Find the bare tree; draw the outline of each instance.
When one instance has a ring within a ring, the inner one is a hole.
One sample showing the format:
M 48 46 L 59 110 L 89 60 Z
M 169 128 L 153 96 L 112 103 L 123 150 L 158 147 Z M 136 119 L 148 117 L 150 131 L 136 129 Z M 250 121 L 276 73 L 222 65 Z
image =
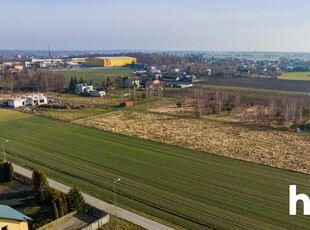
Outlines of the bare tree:
M 205 100 L 206 102 L 205 98 L 204 89 L 200 88 L 197 88 L 195 92 L 196 105 L 197 111 L 198 116 L 203 116 L 205 113 Z
M 240 99 L 241 101 L 240 96 L 240 91 L 237 91 L 235 97 L 235 104 L 236 106 L 240 106 Z
M 273 95 L 269 97 L 269 113 L 270 117 L 274 117 L 273 116 L 275 112 L 275 99 L 274 95 Z
M 303 104 L 304 104 L 303 100 L 301 100 L 298 105 L 297 111 L 297 115 L 300 122 L 303 120 L 303 106 L 304 108 Z
M 228 94 L 226 90 L 216 90 L 215 97 L 215 102 L 216 112 L 221 112 L 225 104 L 227 104 L 228 98 Z

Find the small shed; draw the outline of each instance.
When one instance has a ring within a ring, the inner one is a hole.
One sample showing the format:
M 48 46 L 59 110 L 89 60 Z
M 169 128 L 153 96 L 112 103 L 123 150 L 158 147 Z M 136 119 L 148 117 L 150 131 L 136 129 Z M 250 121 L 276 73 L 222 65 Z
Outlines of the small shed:
M 133 106 L 133 102 L 131 101 L 126 101 L 128 102 L 124 102 L 119 105 L 122 107 L 128 107 Z

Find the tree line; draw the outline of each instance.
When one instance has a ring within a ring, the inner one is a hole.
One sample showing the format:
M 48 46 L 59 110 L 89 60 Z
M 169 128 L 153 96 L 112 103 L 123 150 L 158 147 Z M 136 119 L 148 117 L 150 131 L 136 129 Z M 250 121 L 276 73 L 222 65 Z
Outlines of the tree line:
M 267 96 L 262 100 L 256 95 L 252 95 L 245 92 L 223 89 L 207 90 L 203 88 L 195 88 L 190 90 L 182 96 L 183 100 L 182 101 L 178 101 L 177 106 L 186 108 L 191 107 L 194 109 L 194 113 L 199 117 L 207 114 L 216 113 L 220 113 L 223 111 L 231 111 L 240 106 L 245 106 L 243 112 L 243 120 L 246 121 L 275 122 L 286 127 L 289 127 L 293 124 L 301 124 L 310 118 L 310 102 L 308 98 L 301 96 L 281 96 L 271 95 Z M 246 110 L 246 106 L 254 108 Z
M 65 83 L 65 79 L 63 75 L 59 73 L 55 72 L 38 71 L 27 71 L 29 70 L 18 73 L 12 73 L 8 71 L 4 72 L 3 76 L 0 79 L 0 84 L 5 91 L 14 91 L 12 90 L 21 91 L 38 91 L 42 92 L 63 90 Z

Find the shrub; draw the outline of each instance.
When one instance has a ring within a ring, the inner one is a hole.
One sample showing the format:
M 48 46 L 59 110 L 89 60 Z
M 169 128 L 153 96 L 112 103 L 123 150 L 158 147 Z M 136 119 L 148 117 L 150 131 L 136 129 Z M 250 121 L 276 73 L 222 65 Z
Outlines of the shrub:
M 14 177 L 14 172 L 12 164 L 9 162 L 4 162 L 3 164 L 5 171 L 5 181 L 13 181 Z
M 34 187 L 34 192 L 35 196 L 41 203 L 47 200 L 50 196 L 50 190 L 47 178 L 45 174 L 41 171 L 36 169 L 33 172 L 32 176 L 32 180 Z
M 276 114 L 275 112 L 275 116 L 278 118 L 281 118 L 282 116 L 282 112 L 280 110 L 277 110 Z
M 57 197 L 56 201 L 59 217 L 65 216 L 64 215 L 63 201 L 61 197 L 59 197 L 61 196 Z
M 141 96 L 144 100 L 147 96 L 145 92 L 143 92 Z
M 227 111 L 231 111 L 235 108 L 235 104 L 233 103 L 227 103 L 225 106 L 225 110 Z
M 70 212 L 73 211 L 78 211 L 83 209 L 85 202 L 84 198 L 81 192 L 76 188 L 71 188 L 67 196 L 67 198 L 68 208 Z
M 65 215 L 68 213 L 68 209 L 67 196 L 66 194 L 62 193 L 63 208 L 63 211 Z
M 58 219 L 59 217 L 59 215 L 56 203 L 54 200 L 51 202 L 51 215 L 53 219 Z

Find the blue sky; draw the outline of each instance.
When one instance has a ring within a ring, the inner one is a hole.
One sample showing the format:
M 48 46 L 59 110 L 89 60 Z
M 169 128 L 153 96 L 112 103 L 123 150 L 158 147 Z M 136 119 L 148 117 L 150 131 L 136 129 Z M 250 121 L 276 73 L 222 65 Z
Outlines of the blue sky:
M 0 20 L 0 49 L 46 49 L 49 44 L 54 49 L 81 50 L 87 49 L 94 50 L 127 49 L 132 51 L 139 50 L 214 50 L 251 51 L 255 50 L 262 51 L 289 51 L 310 52 L 310 0 L 304 0 L 155 0 L 62 0 L 41 1 L 37 0 L 12 0 L 8 1 L 0 0 L 1 9 Z

